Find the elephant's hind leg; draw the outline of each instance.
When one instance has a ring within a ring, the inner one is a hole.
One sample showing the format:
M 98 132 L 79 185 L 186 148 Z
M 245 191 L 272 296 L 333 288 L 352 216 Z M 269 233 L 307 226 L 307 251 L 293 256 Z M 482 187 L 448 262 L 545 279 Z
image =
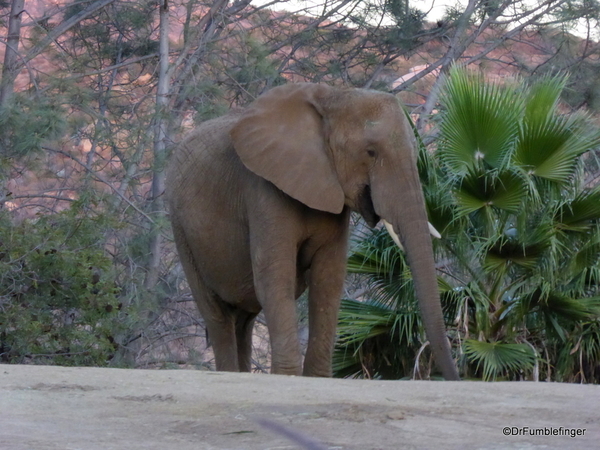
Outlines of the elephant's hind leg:
M 217 295 L 206 288 L 202 287 L 202 281 L 196 278 L 190 285 L 199 310 L 204 320 L 208 335 L 209 342 L 212 347 L 214 352 L 217 371 L 231 371 L 235 372 L 240 371 L 236 321 L 237 316 L 235 308 L 220 299 Z
M 236 333 L 236 309 L 222 300 L 211 290 L 206 286 L 199 273 L 197 264 L 193 254 L 187 244 L 185 233 L 176 221 L 172 222 L 175 240 L 182 265 L 194 299 L 203 318 L 207 331 L 209 340 L 214 350 L 216 366 L 217 371 L 239 371 L 238 352 Z
M 240 310 L 237 316 L 236 325 L 236 333 L 239 370 L 242 372 L 251 372 L 252 339 L 254 324 L 257 314 L 243 311 Z
M 233 316 L 226 316 L 221 319 L 208 321 L 205 320 L 208 333 L 208 337 L 213 349 L 215 355 L 216 371 L 225 371 L 236 372 L 240 371 L 239 357 L 235 332 L 235 321 Z

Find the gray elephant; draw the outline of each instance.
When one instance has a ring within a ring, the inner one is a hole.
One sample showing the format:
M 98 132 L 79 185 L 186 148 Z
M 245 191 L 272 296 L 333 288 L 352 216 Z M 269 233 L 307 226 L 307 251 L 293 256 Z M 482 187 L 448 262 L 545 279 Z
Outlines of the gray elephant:
M 204 123 L 183 140 L 174 153 L 167 174 L 167 195 L 176 246 L 195 300 L 204 319 L 215 354 L 217 371 L 250 371 L 251 337 L 255 317 L 263 309 L 270 335 L 273 373 L 315 376 L 331 376 L 331 364 L 340 299 L 344 283 L 350 213 L 357 210 L 371 227 L 383 219 L 398 233 L 406 251 L 427 334 L 436 362 L 447 380 L 457 380 L 458 376 L 445 333 L 423 195 L 417 171 L 414 136 L 400 104 L 394 96 L 376 91 L 334 88 L 326 85 L 302 83 L 277 87 L 262 95 L 246 108 Z M 303 364 L 297 333 L 296 301 L 308 286 L 309 340 Z

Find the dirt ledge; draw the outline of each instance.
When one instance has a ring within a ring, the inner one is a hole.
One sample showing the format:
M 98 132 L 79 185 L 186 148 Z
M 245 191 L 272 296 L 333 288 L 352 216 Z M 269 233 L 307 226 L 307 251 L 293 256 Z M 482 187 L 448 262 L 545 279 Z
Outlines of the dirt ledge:
M 162 449 L 306 449 L 258 423 L 262 418 L 321 442 L 323 449 L 584 449 L 600 448 L 600 386 L 526 382 L 512 383 L 341 380 L 177 370 L 137 370 L 0 365 L 0 448 L 12 450 L 79 449 Z M 504 435 L 504 427 L 542 428 L 542 433 L 565 433 L 564 429 L 583 430 L 574 436 Z

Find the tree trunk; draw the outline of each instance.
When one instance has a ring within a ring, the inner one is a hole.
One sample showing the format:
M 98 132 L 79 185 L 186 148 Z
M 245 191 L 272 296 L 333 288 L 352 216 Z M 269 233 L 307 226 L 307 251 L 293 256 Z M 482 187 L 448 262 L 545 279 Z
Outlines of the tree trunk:
M 167 115 L 167 108 L 169 99 L 170 87 L 169 56 L 169 11 L 168 0 L 162 0 L 160 6 L 160 51 L 159 79 L 157 88 L 156 113 L 154 124 L 154 142 L 153 149 L 154 157 L 150 212 L 155 222 L 151 225 L 151 235 L 150 252 L 145 283 L 146 289 L 152 289 L 158 282 L 161 254 L 162 235 L 161 230 L 163 221 L 162 219 L 165 215 L 165 204 L 163 199 L 165 180 L 165 165 L 169 123 Z
M 13 94 L 14 88 L 14 82 L 18 74 L 19 68 L 17 63 L 18 59 L 18 47 L 20 38 L 21 22 L 21 16 L 24 10 L 24 0 L 13 0 L 12 2 L 8 25 L 8 31 L 6 43 L 6 48 L 2 73 L 2 78 L 0 81 L 0 107 L 5 106 Z

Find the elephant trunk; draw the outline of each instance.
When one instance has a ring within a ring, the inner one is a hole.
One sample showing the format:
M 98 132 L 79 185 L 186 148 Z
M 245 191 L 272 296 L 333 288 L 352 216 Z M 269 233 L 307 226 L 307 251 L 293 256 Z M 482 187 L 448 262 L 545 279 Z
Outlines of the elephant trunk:
M 406 167 L 392 174 L 381 174 L 380 180 L 395 180 L 395 187 L 397 191 L 393 193 L 389 192 L 389 182 L 386 188 L 380 190 L 376 185 L 376 179 L 372 180 L 372 196 L 375 210 L 381 218 L 391 223 L 398 234 L 406 252 L 408 262 L 411 269 L 415 289 L 425 329 L 436 363 L 446 380 L 459 380 L 458 372 L 452 356 L 444 322 L 437 282 L 430 232 L 423 195 L 416 167 Z

